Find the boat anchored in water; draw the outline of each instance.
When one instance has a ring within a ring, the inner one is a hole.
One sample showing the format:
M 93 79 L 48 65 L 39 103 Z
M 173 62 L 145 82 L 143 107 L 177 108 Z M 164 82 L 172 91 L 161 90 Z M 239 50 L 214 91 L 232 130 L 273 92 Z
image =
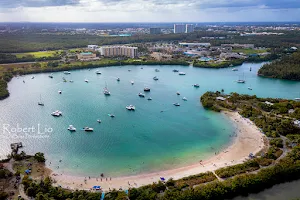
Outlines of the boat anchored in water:
M 243 79 L 245 78 L 241 79 L 240 77 L 237 81 L 237 83 L 244 83 L 247 82 Z M 244 78 L 244 73 L 243 76 Z
M 178 91 L 175 93 L 178 95 L 180 95 L 180 92 Z
M 42 102 L 41 95 L 40 96 L 40 102 L 39 100 L 38 105 L 43 106 L 44 106 L 44 103 Z
M 98 69 L 96 72 L 97 75 L 100 75 L 101 73 Z
M 232 71 L 238 71 L 238 69 L 237 68 L 233 68 Z
M 76 129 L 73 125 L 69 125 L 68 130 L 72 132 L 76 131 Z
M 145 97 L 145 94 L 141 93 L 139 93 L 138 96 L 141 97 Z
M 154 81 L 159 80 L 157 76 L 153 77 L 153 80 L 156 80 Z
M 85 127 L 81 130 L 83 130 L 87 132 L 93 132 L 94 129 L 89 127 Z
M 150 96 L 147 100 L 151 101 L 152 99 Z
M 179 70 L 175 69 L 173 69 L 173 72 L 179 72 Z
M 52 111 L 51 115 L 57 117 L 58 117 L 62 116 L 62 112 L 58 110 L 57 110 L 53 112 Z
M 96 121 L 99 123 L 101 123 L 101 120 L 99 119 Z
M 195 84 L 193 85 L 195 88 L 199 88 L 201 86 L 199 84 Z
M 155 72 L 159 72 L 160 70 L 159 69 L 155 69 Z
M 114 118 L 116 116 L 113 114 L 108 114 L 109 117 Z
M 131 82 L 132 86 L 134 83 L 133 79 Z
M 87 79 L 83 80 L 87 83 L 89 82 Z
M 104 95 L 109 96 L 111 94 L 108 89 L 107 87 L 107 83 L 103 91 Z
M 57 92 L 60 94 L 62 94 L 62 91 L 60 90 Z
M 185 97 L 183 97 L 182 100 L 187 101 L 187 98 Z
M 146 92 L 150 92 L 150 88 L 149 87 L 145 87 L 144 90 Z
M 72 73 L 68 71 L 64 71 L 63 73 L 67 75 Z
M 135 110 L 135 106 L 131 105 L 125 107 L 127 108 L 125 109 L 134 111 Z
M 178 103 L 173 103 L 174 106 L 180 106 L 180 104 Z
M 179 75 L 186 75 L 186 73 L 184 72 L 179 72 Z
M 52 78 L 53 78 L 53 74 L 51 74 L 47 77 Z
M 120 78 L 119 77 L 115 80 L 120 81 Z

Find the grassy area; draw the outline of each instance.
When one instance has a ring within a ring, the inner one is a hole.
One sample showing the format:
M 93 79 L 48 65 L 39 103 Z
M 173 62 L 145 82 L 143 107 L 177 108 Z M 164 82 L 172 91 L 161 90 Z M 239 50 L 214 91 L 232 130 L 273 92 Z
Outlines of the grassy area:
M 49 169 L 46 169 L 44 163 L 40 163 L 36 161 L 33 157 L 19 161 L 14 161 L 13 165 L 13 169 L 16 171 L 19 171 L 21 174 L 26 175 L 24 171 L 30 168 L 31 168 L 31 172 L 30 176 L 34 178 L 36 177 L 40 177 L 44 175 L 49 175 L 50 171 Z
M 243 53 L 248 55 L 249 54 L 256 54 L 268 52 L 269 49 L 234 49 L 231 51 L 238 53 Z
M 17 56 L 17 58 L 20 58 L 28 56 L 32 56 L 36 58 L 47 57 L 52 57 L 56 55 L 58 55 L 63 51 L 39 51 L 35 52 L 31 52 L 23 53 L 19 53 L 13 54 Z

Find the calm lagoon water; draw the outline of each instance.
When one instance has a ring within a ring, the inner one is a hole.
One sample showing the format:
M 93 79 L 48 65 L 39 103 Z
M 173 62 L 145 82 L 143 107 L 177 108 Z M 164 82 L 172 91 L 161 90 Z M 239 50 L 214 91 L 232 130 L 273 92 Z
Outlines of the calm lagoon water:
M 234 133 L 235 128 L 227 118 L 220 114 L 204 110 L 200 102 L 200 96 L 208 90 L 213 91 L 224 89 L 226 93 L 233 92 L 253 94 L 262 97 L 271 97 L 294 98 L 299 96 L 300 88 L 300 82 L 278 80 L 257 77 L 257 71 L 262 64 L 243 64 L 236 73 L 229 68 L 225 69 L 204 69 L 181 66 L 141 66 L 133 66 L 111 67 L 87 70 L 77 70 L 66 76 L 61 72 L 54 73 L 54 78 L 50 79 L 47 73 L 31 75 L 13 79 L 9 84 L 10 97 L 0 102 L 1 113 L 0 118 L 0 129 L 1 133 L 0 148 L 0 156 L 5 157 L 10 151 L 9 143 L 22 141 L 25 146 L 23 150 L 30 154 L 40 151 L 45 153 L 49 167 L 61 173 L 95 176 L 102 172 L 111 176 L 129 175 L 172 168 L 186 165 L 207 158 L 230 144 L 230 134 Z M 35 127 L 35 134 L 14 133 L 16 127 L 24 128 L 29 127 Z M 141 98 L 137 95 L 146 86 L 151 88 L 151 93 L 146 93 L 146 98 Z M 55 118 L 50 115 L 54 110 L 61 110 L 64 114 L 59 118 Z M 247 84 L 238 84 L 233 82 L 244 74 Z M 80 130 L 84 126 L 94 127 L 94 132 L 87 133 Z M 106 83 L 112 95 L 107 97 L 102 92 Z M 136 111 L 132 112 L 126 110 L 125 106 L 130 104 L 136 105 Z M 77 132 L 71 133 L 66 129 L 71 124 L 77 128 Z M 186 72 L 185 77 L 171 71 L 175 69 Z M 37 106 L 41 94 L 45 107 Z M 100 70 L 103 75 L 96 75 L 95 70 Z M 74 82 L 62 82 L 63 77 Z M 179 102 L 182 106 L 174 107 L 174 102 Z M 194 83 L 200 84 L 200 88 L 193 88 Z M 108 113 L 112 113 L 117 117 L 109 118 Z M 159 77 L 158 81 L 153 80 L 154 75 Z M 97 123 L 97 119 L 102 119 L 102 124 Z M 186 97 L 189 101 L 183 101 L 181 97 Z M 248 86 L 252 87 L 253 91 L 247 90 Z M 58 90 L 63 90 L 62 94 L 58 95 Z M 152 97 L 153 101 L 148 101 L 147 97 Z M 116 77 L 120 77 L 121 81 L 117 82 Z M 134 80 L 135 84 L 131 85 L 130 80 Z M 84 83 L 85 79 L 89 79 L 89 83 Z M 161 72 L 154 72 L 157 67 Z M 175 95 L 178 90 L 182 95 Z M 41 134 L 37 134 L 38 127 Z

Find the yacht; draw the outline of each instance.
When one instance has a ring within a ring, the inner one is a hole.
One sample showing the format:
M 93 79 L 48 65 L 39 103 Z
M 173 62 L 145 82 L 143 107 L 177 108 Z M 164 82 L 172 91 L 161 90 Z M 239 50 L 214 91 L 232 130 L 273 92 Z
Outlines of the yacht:
M 176 94 L 179 95 L 181 94 L 177 91 Z
M 107 83 L 103 91 L 104 95 L 109 96 L 111 94 L 108 89 L 107 87 Z
M 187 98 L 185 97 L 183 97 L 182 100 L 187 101 Z
M 108 114 L 109 117 L 114 118 L 116 116 L 112 114 Z
M 237 68 L 233 68 L 232 71 L 238 71 L 238 69 Z
M 83 80 L 87 83 L 89 82 L 87 79 Z
M 131 105 L 125 107 L 127 108 L 125 109 L 134 111 L 135 110 L 135 106 Z
M 60 90 L 57 92 L 60 94 L 62 94 L 62 91 Z
M 179 75 L 186 75 L 186 73 L 184 72 L 179 72 Z
M 156 76 L 152 78 L 154 79 L 152 80 L 159 80 L 157 76 Z
M 73 125 L 69 125 L 68 130 L 72 132 L 76 131 L 76 129 Z
M 58 110 L 57 110 L 53 112 L 52 111 L 51 115 L 57 117 L 58 117 L 62 116 L 62 112 Z
M 72 73 L 68 71 L 64 71 L 63 73 L 69 75 L 67 74 L 71 74 Z
M 41 99 L 41 94 L 40 97 L 40 102 L 39 100 L 38 105 L 43 106 L 44 106 L 44 104 Z
M 174 106 L 180 106 L 180 104 L 178 103 L 173 103 Z
M 244 83 L 247 82 L 243 79 L 239 78 L 237 81 L 237 83 Z M 244 78 L 244 73 L 243 76 Z
M 152 98 L 150 97 L 146 100 L 152 100 Z
M 195 84 L 193 85 L 195 88 L 199 88 L 201 86 L 199 84 Z
M 145 94 L 141 93 L 139 93 L 138 96 L 141 97 L 145 97 Z
M 93 132 L 93 128 L 87 127 L 83 127 L 85 128 L 81 129 L 87 132 Z
M 101 120 L 99 119 L 96 121 L 99 123 L 101 123 Z
M 131 82 L 132 86 L 134 83 L 133 79 Z
M 173 69 L 173 72 L 179 72 L 179 70 L 175 69 Z
M 98 70 L 96 72 L 97 75 L 102 73 Z
M 146 87 L 144 89 L 145 92 L 150 92 L 150 88 Z
M 120 81 L 120 78 L 118 76 L 117 81 Z
M 159 69 L 155 69 L 155 72 L 159 72 L 160 70 Z

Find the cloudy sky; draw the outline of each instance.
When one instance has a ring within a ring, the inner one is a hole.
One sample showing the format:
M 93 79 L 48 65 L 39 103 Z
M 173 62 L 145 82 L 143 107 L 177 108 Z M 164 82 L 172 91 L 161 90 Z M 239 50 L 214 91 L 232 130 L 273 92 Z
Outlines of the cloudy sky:
M 262 21 L 300 21 L 300 0 L 0 0 L 0 21 L 5 22 L 17 21 L 42 22 L 182 22 L 219 22 Z

